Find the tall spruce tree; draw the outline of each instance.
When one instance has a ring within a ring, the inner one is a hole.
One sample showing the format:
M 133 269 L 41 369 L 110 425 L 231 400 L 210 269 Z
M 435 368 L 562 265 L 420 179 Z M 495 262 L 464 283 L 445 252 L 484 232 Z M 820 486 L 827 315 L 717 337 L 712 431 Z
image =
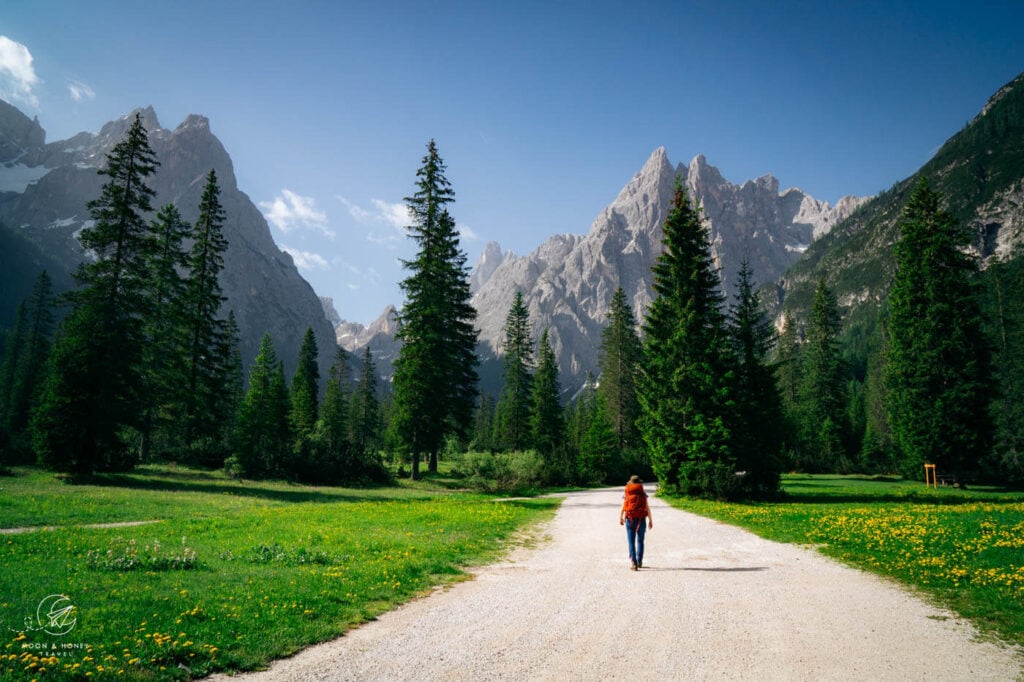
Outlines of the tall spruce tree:
M 54 351 L 52 366 L 41 402 L 33 420 L 34 444 L 41 461 L 58 470 L 89 474 L 98 469 L 128 469 L 137 459 L 121 436 L 128 427 L 138 427 L 142 418 L 144 323 L 149 303 L 149 257 L 155 245 L 145 215 L 151 211 L 154 191 L 144 183 L 158 165 L 140 116 L 136 115 L 123 140 L 113 147 L 100 174 L 107 177 L 99 197 L 88 204 L 93 223 L 79 234 L 83 247 L 95 254 L 95 259 L 82 264 L 75 275 L 80 287 L 69 295 L 72 307 Z
M 887 410 L 888 399 L 885 382 L 885 367 L 887 363 L 887 322 L 884 314 L 874 333 L 867 361 L 864 388 L 864 421 L 865 425 L 860 454 L 860 468 L 866 472 L 877 473 L 890 473 L 896 471 L 896 463 L 893 457 L 893 444 Z
M 220 190 L 215 170 L 209 170 L 199 204 L 199 216 L 192 230 L 193 242 L 189 257 L 189 276 L 185 307 L 187 335 L 187 383 L 185 425 L 185 439 L 189 445 L 199 440 L 216 441 L 220 433 L 224 417 L 223 388 L 228 370 L 223 361 L 228 343 L 225 321 L 217 316 L 225 299 L 219 280 L 224 254 L 228 245 L 223 233 L 224 213 L 220 200 Z
M 747 472 L 741 483 L 746 493 L 755 496 L 772 496 L 778 492 L 781 468 L 780 452 L 784 434 L 782 430 L 782 406 L 774 368 L 768 364 L 768 356 L 775 343 L 775 330 L 754 288 L 752 271 L 748 260 L 744 257 L 739 271 L 736 300 L 730 309 L 730 329 L 732 334 L 733 352 L 736 358 L 735 399 L 738 420 L 734 438 L 734 452 L 738 469 Z
M 570 474 L 570 468 L 564 460 L 566 434 L 563 410 L 560 397 L 561 389 L 558 374 L 559 370 L 554 352 L 550 344 L 548 330 L 544 329 L 541 335 L 538 347 L 538 360 L 532 383 L 531 438 L 533 446 L 545 459 L 552 470 L 558 472 L 564 483 Z
M 9 347 L 0 368 L 0 428 L 4 433 L 0 437 L 0 467 L 7 463 L 27 463 L 32 461 L 29 429 L 32 410 L 37 402 L 45 377 L 55 323 L 54 307 L 55 303 L 52 280 L 44 269 L 35 281 L 30 297 L 18 307 L 15 326 L 11 334 Z
M 355 455 L 361 463 L 376 458 L 381 439 L 381 410 L 378 385 L 379 381 L 375 363 L 370 348 L 366 346 L 363 353 L 361 371 L 352 396 L 350 426 L 352 447 Z
M 350 456 L 351 450 L 349 441 L 350 373 L 348 362 L 348 353 L 339 346 L 334 361 L 330 369 L 323 402 L 320 407 L 318 429 L 325 469 L 336 472 L 339 480 L 355 476 L 354 466 Z
M 221 363 L 224 374 L 224 383 L 222 389 L 222 399 L 218 404 L 221 423 L 218 433 L 220 447 L 218 451 L 210 453 L 209 466 L 216 466 L 223 463 L 230 451 L 239 410 L 245 394 L 244 371 L 240 348 L 240 332 L 234 311 L 230 310 L 226 321 L 225 330 L 226 345 L 222 349 Z
M 277 358 L 270 335 L 266 333 L 262 338 L 258 353 L 250 370 L 248 389 L 239 408 L 235 431 L 235 452 L 233 465 L 237 467 L 239 474 L 245 477 L 259 479 L 275 473 L 288 439 L 287 426 L 287 392 L 283 385 L 283 369 Z
M 530 440 L 530 426 L 533 360 L 533 339 L 529 321 L 529 314 L 524 304 L 521 292 L 517 290 L 505 322 L 505 337 L 503 347 L 504 385 L 496 410 L 496 443 L 500 449 L 518 451 L 528 447 Z
M 895 248 L 896 270 L 889 296 L 889 341 L 886 373 L 892 434 L 900 452 L 902 473 L 908 477 L 920 477 L 924 463 L 935 463 L 938 469 L 958 476 L 970 475 L 978 471 L 980 461 L 988 455 L 992 440 L 992 422 L 988 407 L 993 394 L 990 347 L 982 331 L 982 321 L 973 278 L 977 269 L 976 261 L 964 251 L 970 240 L 969 232 L 940 206 L 941 198 L 923 178 L 914 188 L 899 221 L 900 238 Z
M 15 398 L 15 379 L 26 343 L 28 322 L 25 302 L 23 300 L 16 309 L 14 325 L 5 340 L 3 361 L 0 365 L 0 470 L 5 470 L 6 466 L 14 462 L 17 438 L 11 425 L 11 415 Z
M 849 432 L 847 416 L 847 388 L 849 372 L 842 358 L 839 343 L 841 320 L 838 304 L 834 294 L 822 277 L 817 285 L 807 326 L 807 337 L 804 350 L 804 372 L 800 399 L 804 448 L 804 468 L 811 471 L 837 471 L 848 473 L 852 468 L 845 449 Z
M 589 374 L 576 405 L 576 427 L 579 431 L 576 437 L 579 442 L 578 470 L 581 482 L 586 483 L 610 482 L 613 474 L 623 475 L 618 469 L 620 463 L 625 461 L 618 434 L 603 395 L 596 386 L 593 376 Z
M 152 224 L 155 244 L 149 265 L 151 287 L 149 313 L 146 320 L 143 370 L 145 394 L 144 412 L 141 430 L 141 456 L 144 462 L 150 457 L 154 432 L 168 430 L 184 416 L 181 407 L 185 399 L 184 334 L 184 311 L 183 307 L 186 283 L 182 274 L 187 264 L 187 254 L 184 250 L 184 241 L 190 234 L 191 226 L 183 220 L 177 208 L 169 203 L 159 210 Z
M 991 265 L 987 270 L 988 302 L 989 337 L 993 340 L 993 367 L 997 368 L 998 393 L 992 407 L 995 436 L 992 456 L 984 468 L 984 473 L 992 479 L 1017 487 L 1024 487 L 1024 259 L 1018 251 L 1014 258 Z
M 800 332 L 798 323 L 789 310 L 783 312 L 782 330 L 779 336 L 775 370 L 777 374 L 784 420 L 783 428 L 784 438 L 783 448 L 785 463 L 788 469 L 798 469 L 803 458 L 801 425 L 802 421 L 800 395 L 803 378 L 803 367 L 800 343 Z
M 597 389 L 601 396 L 605 412 L 612 423 L 619 452 L 638 446 L 636 422 L 639 412 L 639 405 L 636 393 L 637 377 L 642 356 L 642 347 L 636 331 L 636 322 L 621 285 L 613 295 L 610 305 L 608 326 L 603 330 L 599 354 L 600 384 Z
M 290 422 L 293 434 L 298 442 L 310 438 L 317 421 L 319 409 L 319 383 L 318 352 L 312 328 L 307 328 L 299 352 L 297 367 L 291 383 L 290 392 Z
M 471 306 L 466 257 L 460 248 L 458 230 L 446 206 L 454 200 L 454 193 L 445 175 L 446 167 L 438 152 L 435 142 L 431 140 L 417 175 L 416 192 L 405 199 L 412 224 L 407 228 L 418 249 L 416 259 L 402 263 L 411 273 L 401 284 L 406 299 L 399 317 L 398 338 L 403 342 L 394 369 L 395 431 L 412 457 L 411 477 L 419 477 L 419 461 L 424 454 L 429 455 L 429 469 L 436 472 L 438 451 L 448 434 L 464 436 L 471 424 L 477 390 L 475 309 Z
M 472 447 L 476 452 L 488 452 L 494 450 L 494 433 L 496 413 L 496 401 L 490 394 L 482 393 L 479 398 L 474 425 Z
M 731 360 L 717 272 L 713 264 L 707 232 L 701 220 L 699 208 L 694 207 L 677 176 L 673 201 L 664 225 L 663 251 L 653 269 L 655 299 L 649 307 L 644 326 L 643 360 L 637 389 L 641 407 L 640 429 L 649 449 L 652 465 L 661 486 L 668 492 L 720 497 L 733 497 L 736 477 L 730 420 L 734 412 L 730 392 L 732 383 Z

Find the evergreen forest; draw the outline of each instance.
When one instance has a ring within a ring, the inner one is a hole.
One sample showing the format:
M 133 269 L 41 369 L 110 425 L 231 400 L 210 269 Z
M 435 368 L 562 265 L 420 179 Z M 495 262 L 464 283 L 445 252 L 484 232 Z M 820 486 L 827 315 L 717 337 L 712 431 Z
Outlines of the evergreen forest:
M 455 195 L 436 144 L 430 140 L 407 205 L 415 257 L 404 263 L 406 301 L 398 316 L 400 349 L 392 381 L 382 381 L 369 347 L 357 359 L 340 348 L 318 349 L 312 330 L 306 332 L 293 375 L 287 376 L 268 333 L 244 375 L 237 324 L 219 283 L 227 247 L 216 172 L 207 174 L 195 224 L 186 223 L 176 205 L 155 206 L 147 179 L 161 171 L 139 117 L 107 157 L 102 190 L 88 206 L 93 221 L 80 238 L 94 255 L 75 272 L 76 287 L 58 297 L 49 272 L 39 272 L 0 341 L 0 468 L 32 462 L 79 478 L 162 460 L 225 470 L 243 479 L 277 478 L 320 483 L 367 482 L 435 474 L 445 458 L 468 480 L 540 485 L 619 483 L 635 472 L 654 479 L 669 493 L 728 499 L 775 498 L 783 471 L 894 474 L 921 479 L 924 463 L 935 464 L 946 483 L 1024 486 L 1024 259 L 1004 258 L 981 270 L 956 201 L 922 178 L 905 191 L 896 224 L 891 284 L 881 303 L 850 327 L 828 276 L 816 277 L 812 294 L 774 316 L 754 286 L 755 274 L 744 261 L 735 291 L 723 292 L 700 208 L 678 179 L 664 228 L 663 250 L 653 268 L 654 300 L 637 320 L 620 286 L 610 298 L 596 371 L 577 395 L 565 395 L 549 329 L 535 328 L 519 291 L 506 314 L 502 348 L 503 389 L 496 396 L 479 392 L 476 313 L 470 302 L 469 271 L 451 210 Z M 320 376 L 319 353 L 332 353 L 330 374 Z

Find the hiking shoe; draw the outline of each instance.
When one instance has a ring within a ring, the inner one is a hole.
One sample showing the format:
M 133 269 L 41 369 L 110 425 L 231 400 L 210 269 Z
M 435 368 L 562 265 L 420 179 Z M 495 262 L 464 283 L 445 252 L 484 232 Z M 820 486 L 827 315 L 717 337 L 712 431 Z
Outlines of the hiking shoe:
M 635 562 L 631 562 L 631 570 L 635 571 L 638 570 L 638 564 Z
M 641 568 L 642 568 L 642 561 L 637 561 L 636 565 L 638 569 Z

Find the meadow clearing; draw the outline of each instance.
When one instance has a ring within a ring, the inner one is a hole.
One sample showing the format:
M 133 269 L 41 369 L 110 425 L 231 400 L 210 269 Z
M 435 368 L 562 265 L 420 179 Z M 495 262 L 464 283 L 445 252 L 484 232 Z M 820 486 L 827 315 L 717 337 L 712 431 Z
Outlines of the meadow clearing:
M 129 474 L 99 476 L 88 484 L 69 484 L 47 472 L 25 467 L 0 480 L 0 528 L 53 526 L 52 530 L 0 534 L 0 678 L 28 680 L 51 674 L 74 679 L 184 679 L 214 672 L 258 668 L 307 646 L 330 638 L 441 585 L 466 577 L 465 567 L 487 563 L 530 534 L 522 532 L 551 516 L 560 502 L 544 498 L 510 501 L 448 489 L 458 482 L 437 479 L 388 487 L 352 489 L 234 481 L 219 473 L 154 465 Z M 1024 642 L 1024 495 L 982 490 L 928 489 L 919 483 L 855 477 L 789 475 L 783 479 L 787 497 L 784 502 L 739 504 L 670 499 L 675 506 L 747 528 L 769 539 L 816 546 L 826 555 L 909 584 L 1009 642 Z M 87 525 L 152 520 L 139 526 L 87 527 Z
M 448 492 L 431 486 L 348 489 L 231 481 L 219 473 L 163 467 L 140 467 L 135 473 L 98 477 L 87 485 L 65 484 L 48 472 L 18 468 L 13 476 L 0 478 L 0 528 L 55 526 L 52 530 L 0 535 L 0 664 L 0 679 L 33 679 L 48 673 L 71 679 L 161 679 L 197 677 L 217 670 L 250 669 L 337 635 L 435 587 L 465 577 L 464 568 L 495 559 L 514 539 L 516 532 L 553 514 L 557 500 L 496 502 L 487 496 Z M 46 618 L 55 594 L 68 597 L 56 606 L 74 606 L 67 618 Z M 87 528 L 82 525 L 128 521 L 157 521 L 136 527 Z
M 844 562 L 900 581 L 975 622 L 980 628 L 996 634 L 1008 642 L 1024 645 L 1024 493 L 1003 493 L 992 489 L 929 488 L 920 483 L 882 477 L 792 475 L 783 476 L 783 486 L 787 496 L 785 502 L 735 504 L 696 500 L 669 500 L 674 506 L 746 528 L 763 537 L 784 542 L 813 545 L 824 554 Z

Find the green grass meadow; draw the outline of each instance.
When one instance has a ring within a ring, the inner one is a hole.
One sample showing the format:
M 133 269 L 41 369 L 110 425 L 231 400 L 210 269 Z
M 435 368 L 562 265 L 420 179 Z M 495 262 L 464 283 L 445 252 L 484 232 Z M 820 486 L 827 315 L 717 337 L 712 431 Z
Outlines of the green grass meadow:
M 87 485 L 64 483 L 49 472 L 18 468 L 13 476 L 0 478 L 0 528 L 55 526 L 54 530 L 0 535 L 0 679 L 32 679 L 50 675 L 64 679 L 184 679 L 214 672 L 258 668 L 311 644 L 331 638 L 433 588 L 465 577 L 464 568 L 493 559 L 514 542 L 523 541 L 522 529 L 555 513 L 557 499 L 497 502 L 487 496 L 450 492 L 429 482 L 371 489 L 316 488 L 278 483 L 235 482 L 218 473 L 163 467 L 142 467 L 133 474 L 98 477 Z M 50 595 L 64 595 L 74 608 L 67 620 L 47 619 Z M 85 524 L 156 520 L 148 525 L 88 529 Z
M 0 479 L 0 528 L 51 526 L 55 529 L 0 535 L 0 679 L 184 679 L 221 671 L 256 669 L 311 644 L 331 638 L 433 588 L 465 577 L 465 568 L 492 560 L 515 543 L 528 541 L 527 528 L 555 513 L 557 499 L 505 500 L 453 490 L 459 481 L 445 476 L 388 487 L 353 489 L 233 481 L 220 473 L 152 465 L 130 474 L 98 476 L 87 484 L 73 484 L 38 469 L 24 468 Z M 827 555 L 912 586 L 1006 640 L 1024 646 L 1024 495 L 978 489 L 928 488 L 919 483 L 863 477 L 787 475 L 784 502 L 741 504 L 669 499 L 670 504 L 746 528 L 773 540 L 813 545 Z M 74 607 L 66 619 L 46 617 L 54 603 Z M 87 525 L 153 520 L 146 525 L 94 529 Z
M 726 503 L 692 500 L 668 500 L 675 506 L 751 530 L 762 537 L 784 542 L 813 545 L 832 558 L 897 580 L 918 589 L 939 604 L 949 608 L 1009 642 L 1024 646 L 1024 493 L 1004 493 L 988 489 L 928 488 L 922 483 L 866 477 L 788 475 L 782 480 L 787 499 L 780 503 Z

